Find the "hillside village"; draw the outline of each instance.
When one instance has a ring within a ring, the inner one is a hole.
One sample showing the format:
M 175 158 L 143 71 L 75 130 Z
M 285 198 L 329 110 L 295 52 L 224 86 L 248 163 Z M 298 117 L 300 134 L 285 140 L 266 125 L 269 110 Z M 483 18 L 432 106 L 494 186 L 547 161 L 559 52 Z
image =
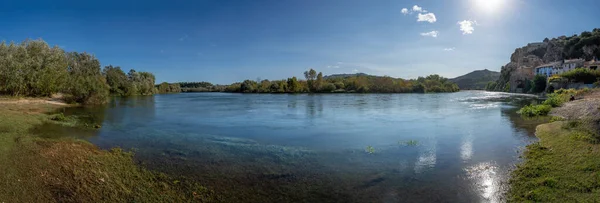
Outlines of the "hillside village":
M 594 29 L 593 32 L 584 32 L 580 35 L 576 35 L 569 37 L 563 36 L 551 39 L 546 39 L 542 42 L 530 43 L 526 46 L 516 49 L 512 55 L 509 63 L 502 67 L 500 78 L 488 90 L 522 93 L 528 93 L 530 84 L 534 79 L 536 75 L 541 75 L 546 77 L 548 84 L 545 89 L 576 88 L 593 87 L 594 82 L 568 81 L 558 79 L 559 75 L 578 68 L 584 68 L 596 71 L 600 65 L 598 58 L 600 54 L 600 29 Z

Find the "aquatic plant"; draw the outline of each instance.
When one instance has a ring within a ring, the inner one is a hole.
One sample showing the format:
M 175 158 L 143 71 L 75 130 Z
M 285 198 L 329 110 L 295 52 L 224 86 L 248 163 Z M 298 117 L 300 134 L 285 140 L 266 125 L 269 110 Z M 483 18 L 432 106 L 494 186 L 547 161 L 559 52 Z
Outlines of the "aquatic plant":
M 370 146 L 367 146 L 366 148 L 366 152 L 370 154 L 376 153 L 375 152 L 375 151 L 374 147 Z
M 51 120 L 56 121 L 66 121 L 67 119 L 63 113 L 57 113 L 59 114 L 55 114 L 50 117 Z
M 408 140 L 406 141 L 399 141 L 398 143 L 399 145 L 410 146 L 416 146 L 418 145 L 418 141 L 416 140 Z

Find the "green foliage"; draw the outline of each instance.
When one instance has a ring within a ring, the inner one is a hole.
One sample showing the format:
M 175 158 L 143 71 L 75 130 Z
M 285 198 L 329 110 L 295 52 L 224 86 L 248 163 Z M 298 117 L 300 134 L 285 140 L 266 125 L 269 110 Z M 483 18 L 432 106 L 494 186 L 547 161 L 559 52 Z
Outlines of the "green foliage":
M 288 87 L 287 91 L 293 93 L 298 93 L 302 92 L 302 88 L 300 83 L 299 82 L 296 77 L 291 77 L 293 78 L 288 78 L 287 83 L 287 87 Z
M 540 104 L 542 105 L 529 105 L 522 108 L 518 111 L 518 113 L 524 116 L 529 117 L 543 116 L 548 115 L 552 108 L 552 106 L 544 104 Z
M 486 85 L 485 90 L 488 91 L 494 91 L 496 87 L 497 83 L 493 81 L 491 82 L 490 82 Z
M 176 83 L 172 83 L 172 84 L 166 82 L 160 83 L 162 84 L 157 85 L 158 93 L 162 94 L 167 93 L 178 93 L 182 91 L 181 88 L 180 84 Z
M 585 68 L 577 68 L 560 74 L 561 77 L 573 82 L 582 82 L 586 84 L 591 84 L 597 81 L 600 76 L 600 70 L 593 70 Z
M 413 92 L 420 93 L 453 92 L 459 91 L 458 85 L 438 75 L 432 75 L 425 77 L 420 77 L 416 80 L 407 80 L 386 76 L 380 77 L 363 74 L 347 75 L 331 77 L 326 77 L 312 69 L 303 73 L 308 80 L 299 80 L 294 77 L 284 80 L 272 81 L 264 80 L 259 83 L 249 80 L 239 83 L 232 84 L 223 89 L 228 92 L 263 93 L 299 93 L 308 92 L 319 93 L 317 92 L 328 93 L 334 92 L 338 93 L 342 92 L 355 93 L 409 93 Z
M 588 142 L 593 128 L 578 124 L 574 127 L 565 127 L 567 122 L 556 122 L 537 126 L 536 135 L 540 141 L 528 146 L 524 154 L 524 161 L 512 172 L 510 182 L 510 189 L 507 194 L 508 202 L 593 202 L 600 197 L 600 175 L 600 160 L 599 145 Z
M 595 31 L 593 32 L 582 32 L 581 35 L 575 35 L 571 37 L 568 37 L 561 41 L 561 43 L 564 43 L 563 53 L 565 56 L 565 58 L 584 58 L 588 60 L 592 59 L 594 57 L 600 57 L 600 49 L 598 48 L 600 45 L 600 32 Z
M 66 121 L 67 119 L 63 113 L 57 113 L 59 114 L 52 115 L 50 119 L 54 121 Z
M 74 102 L 88 104 L 102 104 L 106 102 L 109 94 L 109 87 L 104 76 L 102 74 L 100 68 L 100 62 L 93 56 L 86 53 L 80 53 L 72 52 L 67 54 L 68 68 L 69 75 L 68 80 L 69 85 L 65 88 L 65 92 L 70 95 L 70 100 Z
M 63 50 L 58 47 L 50 47 L 47 43 L 42 40 L 26 40 L 19 44 L 10 43 L 8 46 L 4 42 L 0 43 L 0 93 L 16 96 L 49 96 L 60 91 L 66 85 L 67 79 L 67 60 Z
M 369 153 L 370 154 L 376 153 L 375 152 L 375 148 L 371 146 L 367 146 L 365 150 L 365 152 Z
M 93 56 L 86 53 L 66 53 L 57 46 L 51 47 L 42 40 L 26 40 L 19 44 L 0 42 L 0 94 L 7 94 L 15 96 L 31 96 L 35 97 L 48 96 L 59 92 L 66 93 L 66 97 L 69 101 L 88 104 L 98 104 L 105 103 L 109 93 L 116 95 L 151 94 L 155 91 L 154 86 L 154 76 L 150 73 L 145 72 L 135 73 L 135 77 L 125 75 L 120 67 L 107 66 L 101 73 L 100 62 Z
M 504 87 L 503 91 L 506 92 L 510 92 L 510 86 L 509 82 L 507 82 Z
M 535 86 L 533 81 L 529 80 L 525 80 L 524 83 L 525 83 L 523 91 L 525 93 L 531 92 L 534 86 Z
M 560 121 L 564 121 L 565 119 L 561 117 L 557 116 L 552 116 L 549 122 L 552 123 L 550 122 Z
M 132 87 L 130 93 L 127 95 L 150 95 L 154 94 L 155 90 L 154 86 L 155 82 L 155 77 L 152 73 L 146 72 L 138 72 L 133 69 L 131 69 L 128 74 L 128 78 L 131 83 L 132 83 Z
M 543 75 L 537 75 L 534 77 L 533 84 L 532 92 L 537 93 L 543 92 L 546 88 L 547 84 L 547 78 Z
M 114 95 L 123 96 L 134 94 L 136 94 L 136 93 L 132 91 L 133 82 L 128 78 L 124 71 L 122 71 L 120 67 L 114 67 L 111 65 L 104 67 L 103 72 L 106 78 L 107 83 L 110 87 L 110 93 Z

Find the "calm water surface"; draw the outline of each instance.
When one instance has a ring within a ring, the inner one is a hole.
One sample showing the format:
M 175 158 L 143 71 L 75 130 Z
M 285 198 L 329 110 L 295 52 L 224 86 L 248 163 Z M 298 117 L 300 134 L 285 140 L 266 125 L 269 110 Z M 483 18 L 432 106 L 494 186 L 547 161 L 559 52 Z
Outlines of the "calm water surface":
M 532 98 L 516 95 L 475 91 L 465 91 L 451 94 L 364 94 L 290 95 L 203 93 L 159 95 L 147 97 L 117 98 L 104 108 L 70 108 L 64 110 L 66 114 L 92 115 L 94 122 L 101 123 L 102 128 L 98 130 L 79 130 L 47 125 L 41 127 L 42 136 L 53 136 L 66 133 L 70 136 L 82 137 L 103 148 L 119 147 L 136 150 L 136 160 L 146 167 L 173 175 L 190 177 L 220 194 L 225 202 L 502 202 L 509 171 L 518 160 L 519 150 L 534 139 L 534 128 L 540 121 L 522 119 L 516 113 L 517 107 L 531 102 Z

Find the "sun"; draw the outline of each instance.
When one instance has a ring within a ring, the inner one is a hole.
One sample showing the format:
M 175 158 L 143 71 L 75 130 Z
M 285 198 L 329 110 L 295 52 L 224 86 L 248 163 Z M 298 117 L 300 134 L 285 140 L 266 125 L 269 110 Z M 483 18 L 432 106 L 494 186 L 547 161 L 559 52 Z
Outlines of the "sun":
M 507 0 L 474 0 L 474 2 L 479 11 L 490 13 L 494 13 L 502 9 Z

